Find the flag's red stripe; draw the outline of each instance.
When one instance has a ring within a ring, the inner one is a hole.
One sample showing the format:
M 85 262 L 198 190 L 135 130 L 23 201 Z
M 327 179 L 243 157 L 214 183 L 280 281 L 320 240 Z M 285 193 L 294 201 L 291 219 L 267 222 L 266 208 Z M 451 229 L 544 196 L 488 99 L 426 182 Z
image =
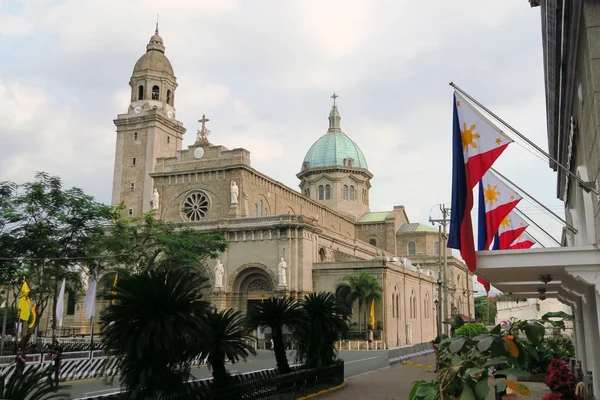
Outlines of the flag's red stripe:
M 490 291 L 490 283 L 484 279 L 478 276 L 477 279 L 478 282 L 483 285 L 487 293 L 488 292 Z
M 517 200 L 507 203 L 500 205 L 494 209 L 486 212 L 486 230 L 487 230 L 486 247 L 484 248 L 488 249 L 493 239 L 495 234 L 497 233 L 501 223 L 508 214 L 514 209 L 521 199 L 517 199 Z
M 526 240 L 522 242 L 519 242 L 509 247 L 509 250 L 528 249 L 532 247 L 535 243 L 535 242 L 528 240 Z
M 509 249 L 514 241 L 526 230 L 527 226 L 523 226 L 516 229 L 506 231 L 499 235 L 499 249 L 502 250 Z
M 467 176 L 467 180 L 468 184 L 467 189 L 471 191 L 480 180 L 506 148 L 509 145 L 507 144 L 497 147 L 489 151 L 475 155 L 466 160 L 465 169 Z

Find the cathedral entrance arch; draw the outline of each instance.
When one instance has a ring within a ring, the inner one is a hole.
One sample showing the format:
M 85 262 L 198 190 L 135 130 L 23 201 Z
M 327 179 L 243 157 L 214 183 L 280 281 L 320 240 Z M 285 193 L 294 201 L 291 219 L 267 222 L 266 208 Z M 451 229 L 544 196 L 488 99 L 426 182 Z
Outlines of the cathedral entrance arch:
M 245 313 L 249 312 L 251 308 L 265 299 L 274 296 L 276 278 L 274 274 L 268 267 L 263 264 L 257 263 L 249 263 L 241 266 L 233 273 L 229 281 L 229 287 L 234 297 L 235 307 Z

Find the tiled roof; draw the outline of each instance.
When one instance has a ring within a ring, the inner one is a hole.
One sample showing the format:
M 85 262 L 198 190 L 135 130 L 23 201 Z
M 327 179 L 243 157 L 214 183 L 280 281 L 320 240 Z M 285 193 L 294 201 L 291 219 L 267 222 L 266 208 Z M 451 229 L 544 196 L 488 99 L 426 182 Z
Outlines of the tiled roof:
M 423 224 L 417 223 L 406 223 L 401 225 L 397 232 L 398 233 L 407 233 L 424 232 L 428 232 L 437 233 L 438 229 Z
M 384 222 L 386 218 L 390 213 L 389 211 L 385 211 L 383 212 L 372 212 L 364 214 L 359 220 L 358 222 Z

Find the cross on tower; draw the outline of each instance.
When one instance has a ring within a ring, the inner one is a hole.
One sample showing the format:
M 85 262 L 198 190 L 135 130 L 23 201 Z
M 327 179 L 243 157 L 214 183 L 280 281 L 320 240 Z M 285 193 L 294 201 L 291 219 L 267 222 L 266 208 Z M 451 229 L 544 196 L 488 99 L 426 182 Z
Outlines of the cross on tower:
M 201 122 L 201 131 L 205 131 L 205 123 L 211 120 L 207 118 L 206 119 L 205 114 L 203 114 L 202 119 L 198 120 L 198 122 Z
M 337 97 L 339 97 L 335 92 L 334 93 L 331 97 L 333 99 L 334 105 L 333 103 L 334 107 L 336 105 L 336 101 Z

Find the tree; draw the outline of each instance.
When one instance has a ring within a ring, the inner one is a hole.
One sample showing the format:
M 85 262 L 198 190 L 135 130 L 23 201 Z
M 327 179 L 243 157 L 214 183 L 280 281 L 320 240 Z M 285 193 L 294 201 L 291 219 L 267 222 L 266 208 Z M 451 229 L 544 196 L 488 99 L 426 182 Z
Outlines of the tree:
M 42 370 L 38 370 L 31 368 L 23 373 L 20 377 L 16 374 L 12 374 L 7 380 L 5 376 L 0 377 L 0 398 L 6 399 L 41 400 L 57 400 L 68 399 L 71 397 L 67 394 L 57 394 L 58 388 L 51 386 L 47 378 L 47 374 Z
M 301 319 L 303 314 L 297 301 L 289 297 L 279 298 L 272 297 L 263 301 L 252 309 L 249 315 L 249 324 L 254 330 L 258 327 L 266 328 L 267 327 L 271 328 L 273 340 L 275 357 L 278 369 L 281 374 L 287 373 L 290 371 L 283 340 L 283 326 L 287 326 L 292 329 Z
M 489 324 L 494 324 L 497 313 L 497 307 L 496 302 L 492 300 L 485 296 L 481 296 L 474 299 L 475 317 L 476 319 L 484 324 Z M 490 310 L 489 321 L 488 318 L 488 300 L 489 302 L 489 312 Z
M 203 300 L 201 290 L 205 287 L 206 279 L 196 270 L 189 268 L 167 269 L 161 268 L 134 275 L 121 274 L 113 293 L 109 296 L 111 303 L 100 317 L 100 323 L 103 330 L 103 342 L 109 350 L 115 351 L 119 356 L 120 380 L 130 399 L 140 399 L 172 393 L 184 393 L 190 388 L 186 383 L 189 378 L 189 361 L 194 357 L 198 339 L 204 337 L 209 329 L 203 316 L 208 308 L 208 302 Z
M 25 277 L 31 288 L 30 296 L 32 301 L 38 303 L 38 318 L 34 327 L 24 334 L 22 345 L 26 344 L 31 334 L 32 329 L 36 329 L 50 299 L 53 299 L 53 330 L 56 329 L 55 309 L 59 286 L 63 279 L 67 279 L 67 286 L 70 291 L 77 292 L 81 290 L 81 269 L 84 262 L 94 255 L 90 253 L 91 245 L 104 235 L 105 227 L 116 215 L 114 208 L 95 202 L 93 198 L 77 188 L 64 189 L 60 178 L 40 172 L 35 175 L 35 181 L 19 185 L 8 182 L 0 183 L 0 247 L 10 246 L 9 250 L 3 249 L 4 257 L 0 262 L 0 270 L 9 285 L 20 286 Z M 8 275 L 5 271 L 15 271 Z
M 349 313 L 336 299 L 334 294 L 326 292 L 321 292 L 317 294 L 312 293 L 305 296 L 301 302 L 301 306 L 304 313 L 303 321 L 294 328 L 294 336 L 297 347 L 297 359 L 302 362 L 309 368 L 313 368 L 331 365 L 336 359 L 335 343 L 348 328 Z
M 247 325 L 245 320 L 240 311 L 234 311 L 233 309 L 221 310 L 223 311 L 210 310 L 205 314 L 203 318 L 208 329 L 205 333 L 200 344 L 201 348 L 201 357 L 205 358 L 212 369 L 213 380 L 216 387 L 225 387 L 229 382 L 229 376 L 225 367 L 225 360 L 235 363 L 241 360 L 246 360 L 249 354 L 256 355 L 256 351 L 248 342 L 254 339 L 252 335 L 252 328 Z
M 350 291 L 347 297 L 348 301 L 352 304 L 356 301 L 358 301 L 358 314 L 360 315 L 364 305 L 366 304 L 364 315 L 364 322 L 365 330 L 368 330 L 367 317 L 367 310 L 373 299 L 378 302 L 381 298 L 383 290 L 376 278 L 372 274 L 363 271 L 358 275 L 345 276 L 344 279 L 350 287 Z M 359 325 L 360 323 L 360 317 L 359 319 Z
M 205 233 L 174 223 L 157 220 L 152 212 L 146 214 L 141 218 L 129 219 L 118 216 L 109 228 L 102 246 L 111 256 L 110 261 L 134 272 L 144 272 L 152 269 L 161 268 L 198 267 L 208 258 L 214 258 L 227 249 L 228 243 L 222 233 Z

